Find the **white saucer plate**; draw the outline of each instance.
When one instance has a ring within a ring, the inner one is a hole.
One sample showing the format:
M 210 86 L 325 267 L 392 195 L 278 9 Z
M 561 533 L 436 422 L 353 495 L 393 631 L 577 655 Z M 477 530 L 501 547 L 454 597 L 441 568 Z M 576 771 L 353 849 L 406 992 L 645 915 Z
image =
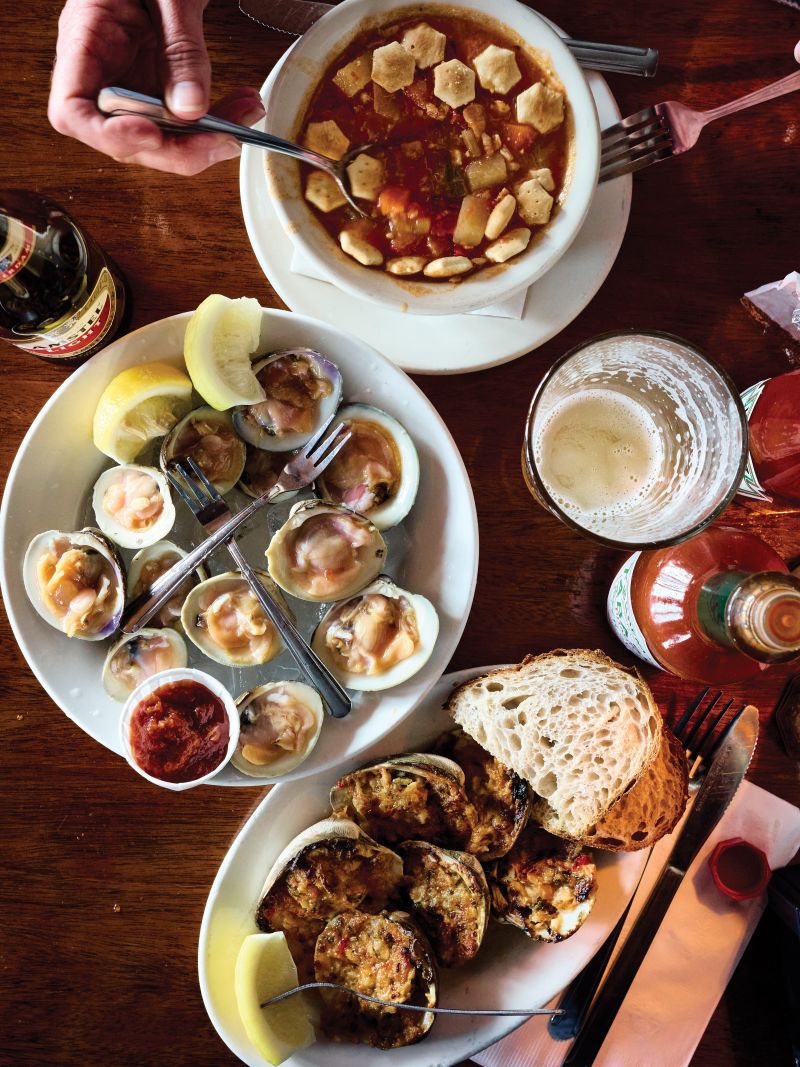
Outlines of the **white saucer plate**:
M 268 191 L 263 150 L 244 145 L 240 169 L 240 193 L 246 229 L 257 260 L 278 295 L 294 311 L 312 315 L 343 330 L 352 331 L 410 374 L 449 374 L 482 370 L 508 362 L 541 346 L 564 329 L 583 311 L 602 285 L 616 259 L 626 231 L 631 202 L 632 180 L 629 175 L 598 187 L 585 224 L 570 247 L 552 269 L 530 287 L 521 320 L 480 315 L 424 316 L 393 311 L 345 293 L 332 284 L 291 271 L 294 244 L 280 223 Z M 621 113 L 605 80 L 597 72 L 587 72 L 587 79 L 596 104 L 601 130 L 619 120 Z M 262 95 L 279 70 L 285 55 L 271 72 L 262 89 Z
M 319 741 L 309 758 L 281 780 L 302 777 L 354 759 L 410 713 L 444 671 L 458 643 L 473 601 L 478 561 L 477 519 L 471 486 L 458 449 L 434 407 L 407 376 L 363 342 L 324 323 L 284 311 L 264 310 L 260 352 L 308 346 L 331 358 L 343 373 L 345 398 L 382 407 L 404 424 L 417 446 L 420 460 L 420 489 L 413 508 L 401 526 L 387 532 L 387 571 L 405 588 L 428 597 L 439 613 L 440 632 L 431 658 L 414 678 L 383 693 L 353 694 L 353 712 L 345 719 L 326 718 Z M 0 511 L 1 577 L 5 607 L 20 649 L 45 690 L 66 714 L 94 739 L 121 755 L 120 720 L 124 706 L 108 697 L 101 683 L 102 666 L 111 641 L 71 640 L 39 617 L 24 593 L 21 561 L 33 536 L 49 529 L 72 531 L 94 521 L 88 503 L 93 483 L 110 462 L 92 444 L 92 416 L 103 389 L 116 374 L 131 366 L 156 360 L 183 366 L 183 340 L 189 312 L 150 324 L 119 340 L 74 373 L 50 398 L 25 436 L 10 471 Z M 214 663 L 188 643 L 191 665 L 207 671 L 224 683 L 233 696 L 271 679 L 300 677 L 287 651 L 263 667 L 234 668 Z M 291 504 L 275 504 L 253 521 L 242 541 L 253 566 L 261 560 L 272 530 L 283 521 Z M 187 549 L 203 535 L 181 501 L 176 501 L 179 518 L 171 538 Z M 292 599 L 299 626 L 308 638 L 323 608 Z M 260 786 L 265 783 L 227 766 L 212 784 Z M 226 553 L 218 554 L 210 561 L 213 573 L 232 569 Z
M 223 1041 L 248 1067 L 263 1067 L 263 1061 L 248 1039 L 238 1014 L 234 992 L 234 967 L 243 938 L 257 931 L 253 916 L 266 875 L 283 847 L 298 833 L 329 812 L 328 791 L 339 775 L 332 772 L 276 787 L 251 816 L 229 850 L 214 881 L 204 912 L 199 941 L 198 964 L 202 995 L 209 1017 Z M 469 965 L 440 973 L 441 1006 L 509 1009 L 544 1006 L 585 966 L 616 923 L 636 888 L 647 850 L 634 853 L 594 853 L 598 864 L 598 891 L 595 906 L 583 927 L 563 943 L 550 945 L 534 943 L 519 930 L 492 922 L 480 953 Z M 418 1044 L 389 1052 L 321 1040 L 287 1060 L 287 1067 L 432 1067 L 449 1067 L 469 1058 L 523 1024 L 525 1018 L 440 1017 L 427 1037 Z M 455 685 L 494 668 L 487 667 L 443 676 L 412 716 L 362 756 L 364 760 L 405 751 L 422 750 L 453 722 L 442 706 Z

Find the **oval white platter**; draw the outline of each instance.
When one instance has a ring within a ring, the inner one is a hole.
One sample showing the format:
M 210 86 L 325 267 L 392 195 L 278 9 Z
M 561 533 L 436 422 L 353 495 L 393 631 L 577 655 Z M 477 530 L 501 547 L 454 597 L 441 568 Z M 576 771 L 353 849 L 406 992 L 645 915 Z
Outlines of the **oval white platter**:
M 269 194 L 263 150 L 244 145 L 240 168 L 240 195 L 247 234 L 259 264 L 280 298 L 295 311 L 312 314 L 337 327 L 358 330 L 358 335 L 411 374 L 449 374 L 481 370 L 506 363 L 536 349 L 565 329 L 586 307 L 602 285 L 615 262 L 627 228 L 632 196 L 632 179 L 630 175 L 599 186 L 582 229 L 562 258 L 530 288 L 521 319 L 476 314 L 447 316 L 425 316 L 400 313 L 350 295 L 326 281 L 292 271 L 294 244 L 279 220 Z M 622 116 L 605 79 L 595 71 L 585 72 L 595 101 L 601 130 L 618 121 Z M 262 87 L 262 96 L 277 74 L 285 56 L 280 59 Z
M 264 1067 L 264 1062 L 247 1038 L 238 1014 L 233 989 L 234 966 L 240 945 L 247 935 L 257 931 L 253 915 L 266 874 L 284 846 L 299 832 L 329 812 L 328 795 L 330 787 L 351 764 L 297 783 L 288 783 L 273 790 L 252 814 L 227 853 L 210 891 L 201 926 L 198 961 L 201 991 L 210 1019 L 223 1041 L 249 1067 Z M 441 1007 L 510 1008 L 542 1007 L 574 978 L 612 930 L 636 888 L 648 851 L 644 850 L 636 853 L 594 853 L 598 863 L 598 895 L 593 911 L 583 927 L 563 943 L 548 945 L 534 943 L 517 929 L 492 922 L 478 957 L 465 967 L 441 972 Z M 389 1052 L 321 1040 L 285 1061 L 291 1067 L 380 1067 L 385 1063 L 412 1067 L 445 1067 L 462 1062 L 523 1024 L 525 1018 L 438 1017 L 429 1035 L 421 1043 Z M 494 668 L 488 667 L 452 673 L 441 678 L 415 712 L 358 760 L 422 749 L 453 723 L 442 706 L 454 686 Z
M 304 346 L 318 350 L 338 364 L 344 377 L 344 398 L 382 407 L 404 424 L 417 446 L 420 460 L 420 486 L 417 500 L 402 526 L 388 533 L 389 553 L 387 571 L 403 586 L 430 599 L 440 615 L 440 632 L 430 660 L 413 679 L 382 693 L 353 694 L 353 712 L 345 719 L 326 718 L 319 742 L 307 760 L 285 778 L 299 778 L 355 758 L 409 714 L 443 672 L 458 643 L 472 605 L 478 566 L 478 532 L 474 498 L 461 456 L 445 424 L 423 393 L 405 374 L 365 343 L 323 322 L 282 311 L 264 310 L 260 352 Z M 106 694 L 101 683 L 101 668 L 110 643 L 71 640 L 38 617 L 23 589 L 21 563 L 31 537 L 48 529 L 75 530 L 88 522 L 87 501 L 96 478 L 111 463 L 92 444 L 92 418 L 98 399 L 110 379 L 129 366 L 157 360 L 183 366 L 183 339 L 189 312 L 153 323 L 119 340 L 74 373 L 52 396 L 26 434 L 10 471 L 0 511 L 1 579 L 4 602 L 17 642 L 39 682 L 65 713 L 93 738 L 121 755 L 119 725 L 123 707 Z M 276 677 L 299 678 L 287 652 L 263 667 L 233 668 L 213 663 L 190 647 L 190 662 L 219 678 L 234 695 Z M 242 541 L 252 563 L 262 560 L 269 536 L 288 512 L 289 503 L 263 511 Z M 291 600 L 302 632 L 308 637 L 323 608 Z M 184 536 L 171 535 L 183 548 L 199 541 L 203 532 L 187 512 L 176 527 Z M 229 766 L 212 784 L 261 786 L 266 779 L 251 779 Z M 233 568 L 224 551 L 215 556 L 210 567 L 214 573 Z M 180 500 L 175 501 L 180 514 L 187 511 Z

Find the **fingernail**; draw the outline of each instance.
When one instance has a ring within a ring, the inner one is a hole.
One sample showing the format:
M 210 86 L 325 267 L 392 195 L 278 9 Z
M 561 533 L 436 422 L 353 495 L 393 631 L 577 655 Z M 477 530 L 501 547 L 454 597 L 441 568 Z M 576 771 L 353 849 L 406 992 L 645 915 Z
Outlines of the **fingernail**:
M 183 112 L 194 112 L 205 109 L 206 105 L 205 94 L 202 86 L 198 83 L 187 81 L 177 82 L 170 90 L 168 98 L 168 106 L 171 111 L 176 114 Z
M 231 140 L 228 140 L 213 148 L 209 154 L 210 163 L 216 163 L 235 158 L 241 154 L 241 146 L 238 142 Z
M 155 150 L 161 146 L 162 140 L 161 136 L 157 133 L 145 134 L 135 139 L 134 144 L 137 149 L 142 151 Z

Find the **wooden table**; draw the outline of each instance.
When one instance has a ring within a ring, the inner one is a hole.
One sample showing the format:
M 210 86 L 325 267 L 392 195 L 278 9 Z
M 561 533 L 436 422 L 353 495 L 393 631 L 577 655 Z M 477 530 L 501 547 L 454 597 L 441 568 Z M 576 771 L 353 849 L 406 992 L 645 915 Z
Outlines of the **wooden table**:
M 0 1062 L 22 1065 L 234 1064 L 203 1011 L 196 972 L 197 935 L 208 889 L 231 840 L 261 798 L 261 791 L 206 788 L 179 797 L 151 788 L 74 726 L 44 695 L 22 659 L 3 616 L 0 802 L 4 813 L 0 951 L 3 1000 Z M 482 545 L 478 593 L 453 669 L 507 660 L 558 646 L 599 647 L 628 661 L 604 622 L 604 598 L 620 557 L 575 536 L 532 503 L 520 477 L 519 452 L 527 401 L 544 371 L 559 354 L 595 333 L 632 326 L 674 331 L 718 358 L 741 387 L 789 368 L 777 347 L 765 341 L 738 304 L 741 293 L 798 267 L 799 97 L 789 97 L 708 130 L 693 153 L 638 176 L 628 234 L 613 272 L 585 312 L 561 335 L 529 356 L 490 372 L 445 379 L 421 378 L 420 384 L 447 421 L 464 455 L 478 503 Z M 126 168 L 52 132 L 44 115 L 60 2 L 42 0 L 34 5 L 3 5 L 0 26 L 6 48 L 0 74 L 4 119 L 0 132 L 1 184 L 40 190 L 73 211 L 125 271 L 134 293 L 133 327 L 194 307 L 211 291 L 258 297 L 264 305 L 281 306 L 248 246 L 239 208 L 236 162 L 229 162 L 191 180 Z M 612 0 L 541 1 L 540 8 L 582 38 L 648 44 L 661 49 L 661 67 L 656 81 L 611 78 L 624 115 L 665 97 L 708 108 L 790 72 L 800 16 L 770 0 L 716 0 L 632 6 Z M 780 990 L 763 936 L 755 936 L 692 1061 L 699 1067 L 788 1062 Z M 233 0 L 214 0 L 207 14 L 207 35 L 219 95 L 241 84 L 259 85 L 288 39 L 258 28 L 238 13 Z M 5 474 L 27 426 L 66 373 L 4 346 L 2 467 Z M 781 749 L 771 714 L 786 674 L 775 673 L 758 684 L 730 689 L 763 709 L 763 732 L 750 778 L 786 799 L 799 800 L 798 771 Z M 725 518 L 762 533 L 787 559 L 800 556 L 799 513 L 736 501 Z M 664 709 L 673 710 L 697 689 L 654 672 L 651 681 Z M 53 441 L 53 463 L 64 461 Z

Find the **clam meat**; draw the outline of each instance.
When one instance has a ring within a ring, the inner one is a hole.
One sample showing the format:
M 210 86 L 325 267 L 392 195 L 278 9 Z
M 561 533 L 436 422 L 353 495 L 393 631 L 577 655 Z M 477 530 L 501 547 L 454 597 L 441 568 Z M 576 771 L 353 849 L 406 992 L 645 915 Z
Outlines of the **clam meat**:
M 170 541 L 164 540 L 143 549 L 133 556 L 128 569 L 128 599 L 133 600 L 144 592 L 163 574 L 188 553 Z M 181 609 L 190 589 L 200 581 L 205 580 L 208 576 L 208 570 L 201 564 L 191 576 L 184 580 L 178 588 L 174 596 L 167 601 L 152 618 L 153 625 L 161 628 L 168 627 L 178 630 L 182 629 L 181 618 Z
M 547 942 L 559 942 L 570 936 L 584 923 L 594 904 L 597 890 L 596 869 L 590 853 L 579 846 L 555 837 L 535 825 L 529 824 L 506 856 L 497 860 L 486 869 L 492 900 L 493 913 L 502 922 L 517 926 L 535 940 Z
M 44 620 L 70 637 L 92 640 L 101 640 L 111 635 L 118 628 L 125 601 L 125 576 L 123 564 L 114 546 L 100 531 L 86 528 L 72 533 L 51 530 L 38 535 L 30 543 L 23 562 L 23 579 L 27 595 L 35 609 Z
M 245 579 L 239 572 L 233 571 L 211 577 L 195 586 L 188 594 L 181 610 L 181 620 L 185 634 L 205 655 L 219 663 L 237 666 L 249 666 L 267 663 L 281 652 L 283 647 L 279 634 Z M 266 574 L 258 570 L 257 575 L 280 605 L 288 612 L 280 593 Z
M 240 733 L 237 748 L 232 758 L 232 764 L 245 774 L 256 777 L 272 777 L 287 773 L 307 758 L 318 740 L 324 716 L 323 703 L 317 691 L 304 683 L 289 681 L 273 681 L 265 684 L 243 694 L 237 701 L 240 718 Z
M 138 549 L 156 543 L 169 533 L 175 523 L 175 510 L 171 497 L 169 484 L 164 474 L 156 468 L 130 464 L 110 468 L 101 474 L 94 486 L 92 502 L 97 524 L 103 533 L 121 547 Z
M 398 894 L 403 874 L 402 860 L 398 855 L 369 838 L 357 825 L 348 819 L 333 817 L 314 824 L 294 838 L 279 855 L 266 879 L 256 911 L 256 923 L 263 932 L 284 931 L 302 981 L 313 980 L 314 948 L 318 936 L 329 919 L 341 912 L 353 909 L 379 913 Z
M 192 458 L 220 494 L 226 493 L 238 482 L 244 468 L 246 456 L 245 445 L 234 429 L 230 413 L 205 406 L 194 410 L 178 422 L 173 429 L 163 440 L 160 455 L 160 464 L 164 471 L 171 460 Z
M 407 913 L 395 912 L 373 915 L 349 909 L 330 919 L 317 939 L 314 956 L 315 980 L 340 984 L 363 994 L 397 1002 L 435 1008 L 437 1001 L 437 974 L 431 947 L 423 933 Z M 409 1012 L 373 1004 L 338 990 L 325 990 L 323 994 L 322 1031 L 332 1039 L 364 1044 L 381 1049 L 399 1048 L 420 1040 L 430 1030 L 435 1018 L 433 1012 Z
M 426 753 L 412 753 L 379 761 L 344 775 L 333 786 L 330 796 L 333 811 L 351 818 L 369 835 L 391 845 L 409 839 L 418 839 L 451 848 L 464 849 L 470 840 L 473 811 L 464 790 L 464 775 L 459 766 L 448 759 Z
M 249 496 L 256 498 L 268 492 L 275 486 L 281 473 L 291 457 L 292 453 L 271 452 L 259 449 L 246 443 L 246 458 L 244 467 L 237 487 Z M 297 494 L 294 490 L 283 494 L 280 501 L 287 501 Z
M 185 667 L 187 663 L 187 652 L 185 643 L 178 633 L 171 629 L 142 628 L 137 633 L 126 635 L 112 646 L 108 653 L 103 667 L 102 678 L 104 689 L 115 700 L 124 702 L 138 685 L 147 678 L 166 670 Z
M 425 841 L 405 841 L 396 847 L 404 862 L 405 890 L 412 914 L 432 944 L 439 964 L 444 967 L 455 967 L 467 962 L 477 954 L 487 929 L 490 913 L 490 897 L 485 875 L 479 861 L 469 853 L 444 849 Z
M 339 412 L 335 425 L 345 425 L 352 436 L 316 482 L 315 491 L 322 498 L 345 505 L 369 517 L 380 530 L 398 524 L 409 512 L 416 497 L 419 481 L 419 461 L 417 451 L 409 434 L 397 420 L 380 409 L 364 404 L 350 404 Z
M 310 349 L 298 348 L 275 353 L 253 364 L 253 370 L 265 394 L 265 399 L 255 404 L 235 408 L 232 414 L 233 424 L 238 434 L 251 445 L 269 451 L 286 452 L 302 447 L 336 410 L 341 399 L 342 379 L 338 368 L 329 360 Z
M 358 594 L 333 606 L 322 619 L 312 638 L 312 648 L 345 687 L 356 690 L 371 691 L 386 689 L 404 682 L 418 672 L 430 658 L 438 635 L 438 616 L 433 606 L 426 598 L 401 589 L 384 575 Z
M 379 574 L 386 559 L 387 549 L 383 538 L 370 520 L 342 506 L 308 499 L 294 505 L 287 520 L 273 536 L 266 552 L 270 575 L 284 590 L 301 599 L 316 602 L 337 601 L 350 596 L 367 586 Z

